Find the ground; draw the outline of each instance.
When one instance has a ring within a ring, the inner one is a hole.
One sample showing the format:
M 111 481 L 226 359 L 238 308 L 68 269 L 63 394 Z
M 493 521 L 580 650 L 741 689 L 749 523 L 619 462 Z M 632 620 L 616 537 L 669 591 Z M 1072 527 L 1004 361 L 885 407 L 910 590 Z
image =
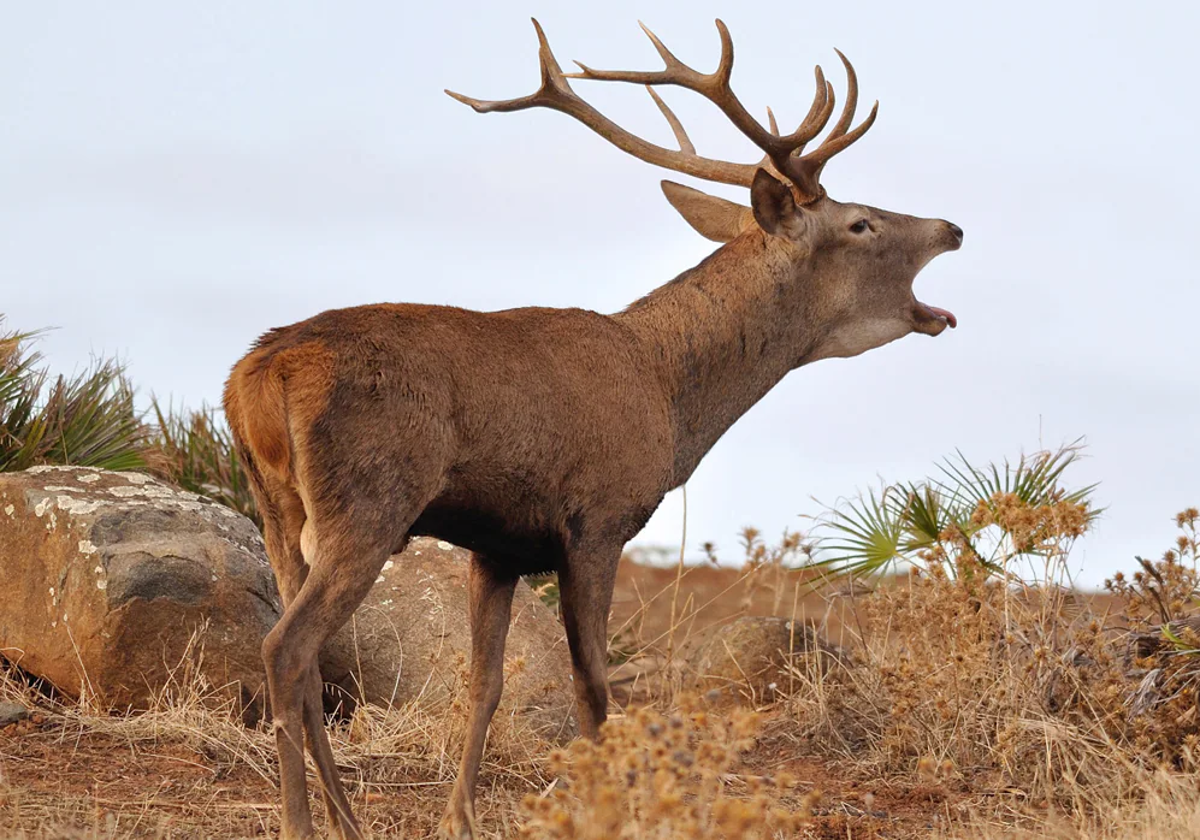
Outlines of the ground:
M 13 836 L 48 837 L 269 837 L 278 830 L 276 785 L 236 754 L 196 748 L 167 736 L 132 742 L 127 735 L 88 731 L 51 718 L 43 724 L 4 735 L 0 748 L 5 787 L 0 812 L 0 823 Z M 747 770 L 766 774 L 786 769 L 798 778 L 797 792 L 822 791 L 808 836 L 825 838 L 901 838 L 927 836 L 945 810 L 956 806 L 957 792 L 938 785 L 882 786 L 855 777 L 855 772 L 814 758 L 796 757 L 794 746 L 767 737 L 749 759 Z M 444 773 L 441 778 L 417 778 L 358 789 L 353 802 L 360 816 L 383 836 L 412 837 L 431 831 L 452 779 Z M 481 783 L 480 816 L 487 829 L 490 805 L 498 795 L 507 809 L 528 790 L 513 779 L 494 779 L 485 775 Z
M 264 731 L 249 731 L 191 705 L 137 716 L 98 716 L 47 701 L 29 718 L 0 733 L 0 833 L 15 837 L 271 837 L 279 828 L 271 736 Z M 799 835 L 822 838 L 899 838 L 953 835 L 954 820 L 984 797 L 1001 793 L 933 773 L 883 781 L 869 768 L 805 744 L 786 723 L 787 712 L 766 708 L 756 742 L 724 784 L 734 796 L 751 791 L 757 780 L 787 772 L 796 777 L 794 792 L 784 804 L 796 805 L 813 791 L 813 817 Z M 615 708 L 654 699 L 638 690 L 663 664 L 663 653 L 702 628 L 742 614 L 780 614 L 816 623 L 836 643 L 842 630 L 849 593 L 814 595 L 801 579 L 769 570 L 749 580 L 741 570 L 708 566 L 691 569 L 677 581 L 677 571 L 625 563 L 621 568 L 610 627 L 633 656 L 612 666 Z M 377 836 L 419 837 L 432 835 L 453 776 L 457 750 L 452 724 L 411 716 L 400 718 L 366 715 L 337 725 L 335 741 L 357 813 Z M 479 819 L 484 837 L 512 837 L 522 824 L 521 798 L 550 789 L 554 779 L 545 766 L 545 749 L 515 735 L 503 721 L 495 727 L 479 790 Z M 644 653 L 651 642 L 657 654 Z

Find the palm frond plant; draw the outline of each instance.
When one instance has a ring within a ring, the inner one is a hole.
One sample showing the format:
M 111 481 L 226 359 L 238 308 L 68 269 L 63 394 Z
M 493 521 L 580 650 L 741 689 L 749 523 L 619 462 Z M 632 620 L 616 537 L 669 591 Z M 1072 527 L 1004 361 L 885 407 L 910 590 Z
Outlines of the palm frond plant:
M 219 410 L 207 406 L 195 411 L 175 410 L 170 404 L 165 408 L 155 399 L 151 402 L 156 424 L 151 433 L 151 444 L 157 452 L 154 461 L 155 471 L 182 488 L 210 498 L 239 512 L 261 525 L 244 467 L 237 455 L 231 433 Z
M 100 358 L 78 375 L 52 377 L 43 364 L 43 356 L 30 346 L 42 332 L 5 332 L 0 314 L 0 471 L 18 471 L 41 465 L 75 465 L 117 470 L 149 469 L 177 485 L 220 502 L 258 521 L 246 474 L 234 451 L 232 436 L 219 411 L 205 407 L 198 411 L 166 409 L 156 400 L 152 401 L 152 423 L 135 407 L 134 392 L 119 361 Z
M 135 410 L 132 389 L 119 362 L 109 359 L 97 360 L 83 372 L 72 377 L 59 376 L 53 379 L 41 365 L 42 356 L 27 345 L 41 333 L 0 333 L 0 471 L 17 471 L 44 464 L 90 466 L 116 470 L 140 469 L 146 466 L 144 455 L 145 431 Z
M 1082 455 L 1079 441 L 1060 448 L 978 468 L 960 452 L 938 464 L 938 475 L 918 482 L 888 484 L 833 508 L 818 523 L 818 565 L 837 572 L 858 575 L 877 574 L 903 567 L 940 567 L 951 576 L 1012 572 L 1014 566 L 1025 560 L 1033 578 L 1049 581 L 1054 575 L 1048 565 L 1063 560 L 1074 540 L 1084 533 L 1101 511 L 1090 502 L 1095 485 L 1070 490 L 1063 482 L 1064 471 Z
M 0 333 L 0 471 L 14 468 L 8 465 L 22 457 L 21 453 L 26 451 L 26 440 L 29 436 L 29 424 L 35 410 L 37 396 L 40 392 L 46 376 L 37 366 L 41 359 L 40 354 L 28 350 L 26 345 L 37 333 Z M 0 326 L 4 322 L 0 316 Z

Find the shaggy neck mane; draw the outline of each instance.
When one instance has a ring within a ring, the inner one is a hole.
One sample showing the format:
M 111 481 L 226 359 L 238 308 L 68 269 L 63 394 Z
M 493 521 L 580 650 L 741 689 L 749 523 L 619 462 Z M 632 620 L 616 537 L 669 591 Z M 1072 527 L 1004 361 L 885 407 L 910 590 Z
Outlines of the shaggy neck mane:
M 681 485 L 724 432 L 809 354 L 822 333 L 807 284 L 795 275 L 795 266 L 767 246 L 766 234 L 754 229 L 720 248 L 705 260 L 613 316 L 635 333 L 672 403 L 675 438 L 675 466 L 672 487 Z

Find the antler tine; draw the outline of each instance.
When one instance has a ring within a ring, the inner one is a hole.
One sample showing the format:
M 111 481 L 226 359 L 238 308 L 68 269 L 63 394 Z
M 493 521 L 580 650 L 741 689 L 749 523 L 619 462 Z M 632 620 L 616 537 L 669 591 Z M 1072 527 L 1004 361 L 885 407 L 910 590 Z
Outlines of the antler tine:
M 867 119 L 852 131 L 848 131 L 856 111 L 858 91 L 857 77 L 852 65 L 840 50 L 836 50 L 845 67 L 847 75 L 847 99 L 838 122 L 819 147 L 801 159 L 806 169 L 815 173 L 813 177 L 819 176 L 820 170 L 829 159 L 853 143 L 869 129 L 877 116 L 878 102 L 875 102 Z
M 858 89 L 857 77 L 852 65 L 843 53 L 835 48 L 837 54 L 845 67 L 847 78 L 847 96 L 840 119 L 828 136 L 827 140 L 844 135 L 851 126 L 857 105 Z
M 541 106 L 568 112 L 567 102 L 572 99 L 577 99 L 570 87 L 549 45 L 548 40 L 540 24 L 535 18 L 531 18 L 539 41 L 539 62 L 541 77 L 541 84 L 538 90 L 527 96 L 506 100 L 482 100 L 469 97 L 447 89 L 444 92 L 453 98 L 471 107 L 478 113 L 509 112 Z
M 646 89 L 671 127 L 682 152 L 695 155 L 696 149 L 678 118 L 665 102 L 650 85 L 645 85 Z
M 833 90 L 826 80 L 820 65 L 815 65 L 814 72 L 816 84 L 814 98 L 809 110 L 795 131 L 789 136 L 793 137 L 806 136 L 810 137 L 818 135 L 832 111 L 833 106 L 829 101 Z M 796 144 L 789 152 L 789 156 L 800 156 L 808 140 Z M 773 125 L 772 134 L 779 135 L 778 130 Z M 769 118 L 773 119 L 773 115 L 768 107 Z M 766 159 L 770 159 L 769 153 Z
M 673 54 L 665 45 L 643 22 L 639 20 L 638 25 L 649 38 L 659 54 L 667 68 L 677 67 L 690 69 Z
M 824 125 L 824 120 L 818 120 L 815 126 L 808 120 L 793 133 L 783 137 L 771 133 L 752 117 L 731 89 L 730 82 L 734 57 L 732 38 L 726 25 L 719 18 L 716 23 L 721 43 L 721 56 L 716 70 L 708 74 L 701 73 L 678 59 L 648 27 L 641 25 L 665 63 L 664 70 L 653 71 L 598 70 L 576 60 L 581 72 L 566 74 L 566 78 L 635 83 L 646 85 L 676 85 L 696 92 L 713 102 L 737 128 L 763 150 L 775 163 L 777 169 L 783 172 L 783 162 L 792 151 L 812 139 Z M 826 121 L 832 106 L 826 100 L 820 113 Z
M 820 133 L 831 115 L 834 105 L 833 99 L 834 95 L 832 85 L 826 81 L 821 66 L 815 66 L 816 91 L 812 105 L 797 129 L 788 135 L 779 138 L 779 145 L 787 148 L 787 154 L 797 154 L 803 149 L 804 145 Z
M 809 110 L 800 124 L 797 130 L 820 120 L 819 116 L 827 106 L 828 92 L 828 86 L 821 65 L 814 66 L 815 86 L 814 98 Z
M 769 133 L 751 116 L 733 92 L 730 84 L 734 57 L 734 49 L 731 34 L 722 20 L 717 19 L 716 24 L 721 42 L 721 56 L 716 71 L 702 78 L 713 90 L 696 90 L 716 104 L 744 134 L 766 151 L 771 160 L 782 160 L 795 149 L 800 148 L 820 132 L 824 121 L 813 127 L 807 118 L 793 133 L 782 137 L 773 131 Z M 821 73 L 819 66 L 816 72 Z
M 877 100 L 873 105 L 868 117 L 854 129 L 841 136 L 831 136 L 816 149 L 801 159 L 807 162 L 817 162 L 823 166 L 828 160 L 858 140 L 872 125 L 876 119 L 879 104 Z
M 820 112 L 809 127 L 812 138 L 819 134 L 826 126 L 830 117 L 831 117 L 836 104 L 836 95 L 832 82 L 825 81 L 826 88 L 824 99 L 824 105 Z
M 544 31 L 536 18 L 530 18 L 533 24 L 539 40 L 539 59 L 543 74 L 543 83 L 549 80 L 562 82 L 563 87 L 569 90 L 569 84 L 565 81 L 561 68 L 553 54 Z
M 564 75 L 536 18 L 533 22 L 539 39 L 540 88 L 531 95 L 508 100 L 478 100 L 447 90 L 447 94 L 480 112 L 506 112 L 538 107 L 547 107 L 570 115 L 619 148 L 648 163 L 707 180 L 749 187 L 758 168 L 765 165 L 790 181 L 801 203 L 811 203 L 825 194 L 818 181 L 825 162 L 860 138 L 872 126 L 877 114 L 878 102 L 861 125 L 850 130 L 857 104 L 858 86 L 854 68 L 839 50 L 838 54 L 846 69 L 848 82 L 847 99 L 837 123 L 817 150 L 802 156 L 804 145 L 818 135 L 828 123 L 835 106 L 835 91 L 819 66 L 815 68 L 816 91 L 812 105 L 797 130 L 782 137 L 772 110 L 768 109 L 768 129 L 750 115 L 730 86 L 734 55 L 731 33 L 721 19 L 716 21 L 722 53 L 716 70 L 706 75 L 681 62 L 647 26 L 640 24 L 665 64 L 661 71 L 599 71 L 578 62 L 579 72 Z M 678 118 L 652 87 L 664 84 L 676 85 L 697 92 L 717 106 L 734 125 L 766 154 L 761 164 L 741 164 L 700 157 Z M 567 80 L 576 78 L 644 84 L 671 128 L 680 147 L 677 151 L 653 144 L 618 126 L 573 92 Z
M 854 129 L 839 136 L 831 135 L 814 151 L 802 157 L 792 159 L 787 175 L 801 192 L 813 196 L 813 200 L 824 195 L 826 190 L 820 185 L 820 177 L 824 167 L 831 158 L 859 139 L 869 129 L 876 119 L 878 108 L 877 100 L 873 105 L 869 116 Z
M 721 43 L 721 55 L 717 69 L 712 75 L 721 81 L 722 85 L 727 89 L 731 78 L 734 55 L 734 51 L 732 39 L 728 29 L 722 20 L 718 18 L 715 22 Z
M 777 175 L 781 174 L 775 165 L 770 153 L 766 152 L 758 165 Z M 773 136 L 778 137 L 779 133 L 778 123 L 771 107 L 767 106 L 768 125 L 770 131 Z
M 787 163 L 784 173 L 802 195 L 812 196 L 812 201 L 826 194 L 820 184 L 820 176 L 825 165 L 830 159 L 856 141 L 870 128 L 877 116 L 878 102 L 874 102 L 870 115 L 857 127 L 849 131 L 857 106 L 858 88 L 857 77 L 852 65 L 840 50 L 835 50 L 846 68 L 847 76 L 847 98 L 839 120 L 819 147 L 806 155 L 795 154 Z M 825 81 L 825 97 L 818 96 L 805 122 L 809 122 L 821 101 L 818 132 L 828 120 L 833 108 L 833 86 Z M 823 79 L 818 67 L 818 86 Z
M 665 84 L 673 84 L 694 90 L 705 85 L 710 76 L 697 71 L 677 58 L 651 30 L 639 21 L 639 25 L 650 39 L 664 62 L 664 69 L 659 71 L 639 71 L 599 70 L 592 68 L 577 60 L 573 62 L 579 67 L 581 72 L 566 74 L 570 78 L 637 83 L 648 85 Z M 726 56 L 723 47 L 722 64 Z
M 656 100 L 671 126 L 682 148 L 676 151 L 653 144 L 627 131 L 603 115 L 574 92 L 566 79 L 580 76 L 563 74 L 539 23 L 533 19 L 539 42 L 539 57 L 542 81 L 538 91 L 527 96 L 506 100 L 479 100 L 448 90 L 447 94 L 481 113 L 518 111 L 538 107 L 544 107 L 563 112 L 576 119 L 620 149 L 648 163 L 707 180 L 741 186 L 750 186 L 758 165 L 734 163 L 706 158 L 698 155 L 675 115 L 656 96 Z

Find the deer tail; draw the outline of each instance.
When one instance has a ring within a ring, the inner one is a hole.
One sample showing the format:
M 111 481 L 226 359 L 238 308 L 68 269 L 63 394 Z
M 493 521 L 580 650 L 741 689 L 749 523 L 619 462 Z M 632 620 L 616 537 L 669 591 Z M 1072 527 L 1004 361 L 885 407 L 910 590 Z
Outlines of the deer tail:
M 281 370 L 254 351 L 235 366 L 226 385 L 224 396 L 225 413 L 238 447 L 248 451 L 257 467 L 286 477 L 290 472 L 292 456 L 288 426 L 285 389 Z

